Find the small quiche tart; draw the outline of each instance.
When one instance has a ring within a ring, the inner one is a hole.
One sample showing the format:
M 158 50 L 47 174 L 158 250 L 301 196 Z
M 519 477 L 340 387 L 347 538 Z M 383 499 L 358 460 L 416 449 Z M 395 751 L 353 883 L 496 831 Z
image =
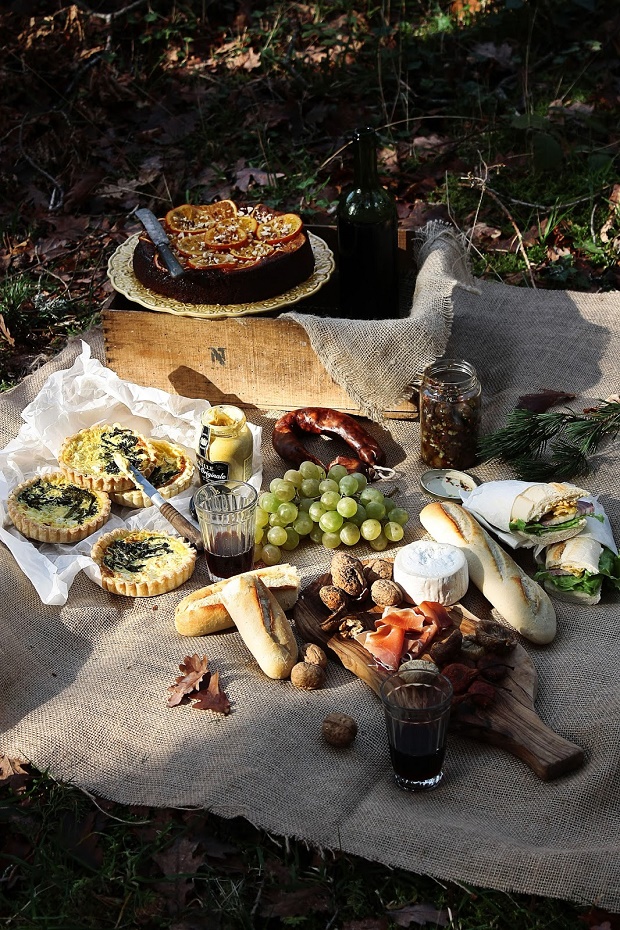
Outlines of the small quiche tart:
M 72 482 L 81 486 L 107 492 L 119 492 L 133 488 L 133 481 L 123 474 L 114 460 L 114 453 L 120 453 L 143 474 L 149 476 L 153 468 L 155 457 L 155 453 L 150 444 L 143 436 L 118 424 L 112 425 L 100 425 L 84 429 L 66 439 L 61 448 L 59 455 L 59 463 L 62 470 Z
M 138 597 L 159 595 L 175 589 L 191 577 L 195 566 L 196 550 L 182 539 L 160 531 L 146 530 L 132 530 L 121 528 L 105 534 L 98 539 L 91 552 L 91 556 L 100 569 L 103 588 L 115 594 Z
M 70 482 L 61 471 L 28 479 L 14 488 L 7 501 L 7 508 L 10 519 L 19 531 L 28 538 L 47 543 L 75 543 L 87 537 L 100 528 L 107 521 L 110 511 L 110 499 L 104 492 L 81 487 Z
M 155 465 L 148 479 L 164 498 L 168 499 L 180 493 L 190 485 L 194 471 L 194 465 L 181 447 L 166 440 L 152 439 L 148 440 L 155 453 Z M 123 492 L 112 493 L 111 497 L 114 502 L 122 506 L 140 508 L 151 506 L 151 501 L 141 490 L 135 489 Z

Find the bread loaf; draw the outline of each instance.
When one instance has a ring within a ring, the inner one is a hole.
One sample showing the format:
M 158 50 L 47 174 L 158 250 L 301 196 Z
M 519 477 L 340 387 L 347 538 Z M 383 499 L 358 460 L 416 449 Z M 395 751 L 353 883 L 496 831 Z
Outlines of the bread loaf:
M 547 644 L 554 638 L 556 631 L 556 618 L 554 608 L 546 592 L 520 568 L 517 564 L 462 506 L 451 502 L 435 502 L 426 506 L 420 513 L 421 523 L 435 540 L 461 548 L 468 563 L 469 577 L 505 620 L 511 626 L 527 639 L 538 644 Z
M 224 588 L 222 594 L 223 603 L 234 622 L 243 640 L 265 674 L 272 679 L 283 679 L 288 677 L 297 661 L 298 651 L 297 644 L 289 621 L 284 611 L 274 596 L 257 575 L 247 573 L 232 578 Z
M 178 604 L 175 610 L 175 625 L 178 632 L 186 636 L 199 636 L 217 632 L 234 627 L 234 622 L 223 604 L 222 593 L 225 587 L 230 583 L 230 579 L 226 579 L 195 591 L 183 598 Z M 296 568 L 286 563 L 251 571 L 246 575 L 260 577 L 264 584 L 273 592 L 281 607 L 285 610 L 291 609 L 297 601 L 300 587 L 300 577 Z

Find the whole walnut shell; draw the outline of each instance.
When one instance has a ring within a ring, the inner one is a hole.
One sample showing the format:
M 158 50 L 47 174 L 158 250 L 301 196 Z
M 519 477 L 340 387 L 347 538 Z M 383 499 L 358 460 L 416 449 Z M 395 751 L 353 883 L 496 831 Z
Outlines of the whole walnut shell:
M 367 584 L 363 565 L 360 560 L 342 553 L 336 553 L 332 559 L 331 568 L 332 581 L 334 585 L 354 598 L 359 598 L 367 591 Z
M 321 666 L 310 662 L 304 661 L 296 664 L 291 671 L 290 680 L 295 687 L 306 690 L 314 690 L 320 688 L 323 684 L 325 680 L 325 671 Z
M 358 729 L 356 721 L 348 715 L 336 712 L 330 714 L 324 719 L 321 732 L 324 739 L 332 745 L 340 747 L 345 747 L 351 744 L 355 738 Z
M 372 583 L 370 592 L 372 600 L 379 606 L 399 606 L 403 600 L 403 594 L 401 589 L 398 584 L 390 580 L 380 578 Z
M 348 605 L 349 599 L 346 593 L 340 588 L 333 584 L 331 585 L 324 585 L 319 591 L 319 596 L 322 602 L 332 611 L 337 611 L 345 609 Z
M 379 579 L 383 579 L 392 580 L 393 574 L 393 565 L 385 559 L 376 559 L 366 566 L 366 576 L 369 584 L 370 584 Z
M 319 646 L 313 643 L 304 643 L 301 649 L 301 654 L 304 662 L 315 664 L 325 669 L 328 663 L 328 659 L 323 649 Z

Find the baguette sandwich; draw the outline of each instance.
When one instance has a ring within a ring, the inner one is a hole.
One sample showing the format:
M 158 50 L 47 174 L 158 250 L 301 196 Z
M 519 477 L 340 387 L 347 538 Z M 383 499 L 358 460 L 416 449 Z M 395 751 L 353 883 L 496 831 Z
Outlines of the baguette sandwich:
M 297 643 L 287 616 L 275 597 L 256 574 L 245 573 L 229 580 L 222 593 L 223 602 L 246 645 L 265 674 L 272 679 L 286 679 L 297 661 L 298 653 Z
M 539 644 L 549 643 L 556 634 L 556 615 L 550 598 L 540 585 L 526 574 L 517 564 L 462 506 L 451 502 L 435 502 L 426 506 L 420 513 L 420 519 L 423 526 L 436 541 L 456 546 L 462 550 L 467 561 L 470 579 L 497 610 L 508 624 L 530 641 Z
M 594 605 L 600 601 L 603 582 L 606 581 L 620 591 L 620 557 L 590 535 L 580 535 L 570 539 L 547 547 L 544 551 L 545 567 L 535 574 L 536 579 L 542 582 L 549 594 L 562 601 Z
M 222 593 L 232 579 L 227 579 L 199 589 L 185 596 L 178 604 L 175 610 L 175 625 L 178 632 L 186 636 L 199 636 L 217 632 L 234 627 L 235 623 L 223 603 Z M 289 564 L 280 564 L 244 573 L 249 576 L 259 577 L 275 596 L 283 610 L 290 610 L 297 601 L 300 588 L 300 577 L 296 568 Z
M 575 536 L 585 527 L 587 514 L 592 512 L 593 508 L 591 504 L 581 499 L 588 495 L 585 490 L 568 483 L 549 482 L 531 485 L 516 497 L 512 507 L 509 526 L 510 530 L 520 538 L 544 545 L 551 543 L 560 542 Z

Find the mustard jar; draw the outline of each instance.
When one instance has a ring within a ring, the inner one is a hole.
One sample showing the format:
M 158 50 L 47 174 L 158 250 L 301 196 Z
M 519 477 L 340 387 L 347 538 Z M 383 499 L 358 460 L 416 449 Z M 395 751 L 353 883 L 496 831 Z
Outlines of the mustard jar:
M 440 358 L 425 369 L 420 392 L 421 459 L 432 468 L 467 468 L 475 465 L 481 416 L 481 386 L 475 369 L 469 362 L 458 359 Z
M 253 439 L 252 434 L 243 411 L 237 407 L 230 405 L 216 405 L 211 407 L 202 414 L 197 446 L 197 466 L 203 482 L 227 479 L 246 481 L 252 476 Z

